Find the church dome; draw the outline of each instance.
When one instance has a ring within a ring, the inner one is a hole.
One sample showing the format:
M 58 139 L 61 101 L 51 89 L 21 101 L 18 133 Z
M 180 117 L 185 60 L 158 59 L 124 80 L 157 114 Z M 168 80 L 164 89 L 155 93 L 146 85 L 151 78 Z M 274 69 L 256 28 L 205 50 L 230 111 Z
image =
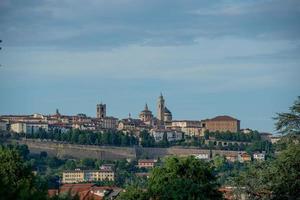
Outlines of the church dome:
M 171 111 L 166 107 L 165 106 L 164 113 L 165 114 L 167 114 L 172 115 Z

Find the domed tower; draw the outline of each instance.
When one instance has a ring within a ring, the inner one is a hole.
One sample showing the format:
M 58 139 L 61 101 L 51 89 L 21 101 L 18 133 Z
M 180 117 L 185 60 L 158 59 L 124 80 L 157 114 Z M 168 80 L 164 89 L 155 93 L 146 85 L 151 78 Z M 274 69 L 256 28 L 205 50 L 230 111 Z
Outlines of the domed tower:
M 164 124 L 164 117 L 165 105 L 165 101 L 162 95 L 162 92 L 158 99 L 157 110 L 157 119 L 161 122 L 159 123 Z
M 139 117 L 139 119 L 148 124 L 150 124 L 153 118 L 152 112 L 149 110 L 147 104 L 145 104 L 145 106 L 144 110 L 140 112 Z
M 166 107 L 165 106 L 164 113 L 164 121 L 167 122 L 171 122 L 172 120 L 172 114 L 170 110 Z

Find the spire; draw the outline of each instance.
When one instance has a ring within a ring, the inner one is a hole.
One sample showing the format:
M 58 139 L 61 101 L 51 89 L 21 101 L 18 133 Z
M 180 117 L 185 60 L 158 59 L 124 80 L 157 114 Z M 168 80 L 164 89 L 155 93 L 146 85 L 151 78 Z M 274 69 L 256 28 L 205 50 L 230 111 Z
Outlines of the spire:
M 145 107 L 144 111 L 145 110 L 148 111 L 148 106 L 146 102 Z

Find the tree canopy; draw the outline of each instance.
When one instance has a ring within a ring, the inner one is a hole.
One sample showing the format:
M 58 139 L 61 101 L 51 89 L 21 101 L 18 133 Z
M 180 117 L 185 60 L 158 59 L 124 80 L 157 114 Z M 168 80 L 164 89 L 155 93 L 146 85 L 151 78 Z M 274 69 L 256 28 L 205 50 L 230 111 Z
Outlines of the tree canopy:
M 277 113 L 277 116 L 273 119 L 277 120 L 276 124 L 276 129 L 282 133 L 283 134 L 295 134 L 300 135 L 300 97 L 299 95 L 296 101 L 295 101 L 293 105 L 289 108 L 290 112 L 284 113 Z
M 134 199 L 133 196 L 138 194 L 142 194 L 136 199 L 145 199 L 168 200 L 197 200 L 222 199 L 222 194 L 218 190 L 219 185 L 217 184 L 213 169 L 209 163 L 202 161 L 191 156 L 184 158 L 171 157 L 166 159 L 164 165 L 160 167 L 155 167 L 151 173 L 148 182 L 148 186 L 143 190 L 136 187 L 130 187 L 125 194 L 121 195 L 119 199 Z

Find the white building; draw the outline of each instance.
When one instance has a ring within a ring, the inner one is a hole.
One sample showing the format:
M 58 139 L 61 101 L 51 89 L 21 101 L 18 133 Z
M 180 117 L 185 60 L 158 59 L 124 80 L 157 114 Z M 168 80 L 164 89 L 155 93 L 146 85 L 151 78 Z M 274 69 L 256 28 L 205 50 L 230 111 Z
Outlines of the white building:
M 265 153 L 263 152 L 264 153 L 256 152 L 253 154 L 253 158 L 256 160 L 265 160 Z
M 195 156 L 194 154 L 195 158 L 203 160 L 209 160 L 209 153 L 201 153 L 199 154 L 195 154 Z
M 174 141 L 178 141 L 184 139 L 184 133 L 180 131 L 175 130 L 159 129 L 152 129 L 150 132 L 154 138 L 156 142 L 162 141 L 165 133 L 167 136 L 167 140 L 170 142 Z
M 13 132 L 18 133 L 22 133 L 31 134 L 35 133 L 40 130 L 44 130 L 44 131 L 48 132 L 48 124 L 43 122 L 15 122 L 11 124 L 10 129 Z

